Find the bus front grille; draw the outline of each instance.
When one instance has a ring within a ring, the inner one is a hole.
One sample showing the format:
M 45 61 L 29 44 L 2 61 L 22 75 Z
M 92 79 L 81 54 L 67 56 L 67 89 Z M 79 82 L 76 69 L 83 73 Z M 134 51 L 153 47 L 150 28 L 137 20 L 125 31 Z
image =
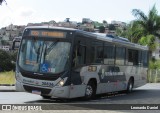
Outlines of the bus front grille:
M 56 80 L 61 76 L 59 75 L 55 75 L 57 76 L 50 74 L 40 75 L 31 73 L 29 72 L 21 72 L 23 77 L 32 78 L 32 79 L 45 80 L 52 80 L 52 81 Z
M 31 86 L 23 85 L 24 89 L 28 92 L 32 93 L 32 91 L 37 90 L 35 91 L 40 91 L 42 95 L 48 95 L 51 91 L 51 89 L 48 89 L 36 87 Z

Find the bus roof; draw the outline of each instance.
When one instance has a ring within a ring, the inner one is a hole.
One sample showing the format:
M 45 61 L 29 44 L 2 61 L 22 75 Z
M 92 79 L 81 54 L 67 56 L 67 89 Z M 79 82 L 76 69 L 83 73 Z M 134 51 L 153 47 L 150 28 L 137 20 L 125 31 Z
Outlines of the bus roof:
M 87 32 L 78 30 L 77 32 L 83 34 L 85 36 L 90 36 L 99 40 L 106 41 L 107 42 L 116 43 L 117 45 L 121 45 L 127 47 L 125 46 L 130 47 L 136 49 L 148 50 L 148 47 L 146 46 L 144 46 L 130 42 L 126 39 L 125 41 L 123 37 L 113 38 L 110 37 L 103 33 L 99 33 Z
M 74 31 L 78 34 L 84 35 L 85 36 L 94 38 L 100 40 L 113 43 L 117 43 L 116 44 L 125 46 L 137 49 L 148 50 L 148 47 L 146 46 L 144 46 L 137 44 L 127 41 L 127 38 L 126 40 L 122 37 L 116 38 L 112 38 L 108 36 L 106 35 L 108 34 L 103 33 L 99 33 L 89 32 L 77 29 L 71 28 L 62 27 L 58 27 L 52 26 L 54 27 L 50 26 L 28 26 L 30 27 L 26 27 L 26 29 L 52 29 L 63 30 L 70 31 Z
M 29 26 L 24 29 L 52 29 L 65 30 L 76 31 L 78 29 L 70 28 L 62 27 L 58 27 L 52 26 L 54 27 L 50 26 Z

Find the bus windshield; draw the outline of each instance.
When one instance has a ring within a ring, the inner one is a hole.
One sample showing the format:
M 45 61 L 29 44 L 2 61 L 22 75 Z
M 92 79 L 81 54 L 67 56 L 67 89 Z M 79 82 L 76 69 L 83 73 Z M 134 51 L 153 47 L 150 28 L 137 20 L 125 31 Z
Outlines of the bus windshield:
M 31 39 L 23 39 L 22 42 L 20 52 L 19 60 L 19 64 L 21 68 L 27 71 L 30 71 L 40 73 L 59 73 L 65 71 L 68 66 L 67 67 L 69 56 L 70 48 L 71 44 L 69 42 L 51 41 L 47 41 Z

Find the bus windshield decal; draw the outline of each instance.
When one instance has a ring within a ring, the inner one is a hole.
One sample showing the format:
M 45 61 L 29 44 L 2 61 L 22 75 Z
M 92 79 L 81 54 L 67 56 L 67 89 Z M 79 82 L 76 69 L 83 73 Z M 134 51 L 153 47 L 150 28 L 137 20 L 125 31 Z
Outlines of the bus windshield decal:
M 30 35 L 33 36 L 47 37 L 52 37 L 61 38 L 65 38 L 66 37 L 66 33 L 65 32 L 53 31 L 41 31 L 35 30 L 31 30 Z

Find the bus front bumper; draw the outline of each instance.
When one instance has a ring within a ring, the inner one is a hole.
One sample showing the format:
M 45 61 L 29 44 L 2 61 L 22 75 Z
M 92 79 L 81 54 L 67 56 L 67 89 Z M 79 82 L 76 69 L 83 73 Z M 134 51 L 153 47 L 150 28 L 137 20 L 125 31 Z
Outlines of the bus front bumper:
M 17 81 L 16 80 L 15 88 L 16 86 L 16 91 L 21 92 L 26 92 L 26 91 L 30 93 L 36 94 L 44 96 L 50 96 L 52 98 L 69 98 L 69 90 L 70 86 L 66 86 L 60 87 L 62 86 L 56 86 L 51 89 L 47 88 L 44 88 L 36 86 L 22 84 L 21 82 Z

